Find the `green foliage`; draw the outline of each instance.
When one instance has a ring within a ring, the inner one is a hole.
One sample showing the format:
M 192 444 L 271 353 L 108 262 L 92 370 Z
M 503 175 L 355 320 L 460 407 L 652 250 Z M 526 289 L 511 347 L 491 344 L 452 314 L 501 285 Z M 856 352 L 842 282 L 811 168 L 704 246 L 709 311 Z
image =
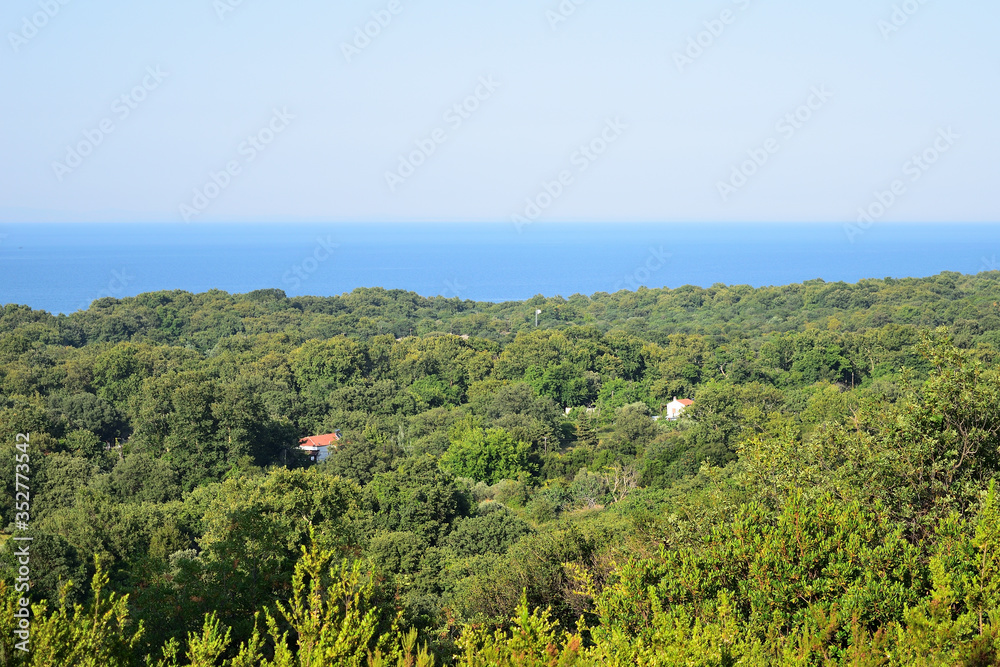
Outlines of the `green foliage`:
M 491 633 L 484 628 L 471 627 L 466 630 L 458 644 L 462 652 L 456 664 L 465 667 L 524 666 L 531 667 L 577 665 L 583 639 L 579 636 L 559 632 L 559 624 L 553 621 L 547 611 L 529 610 L 526 598 L 522 597 L 509 631 L 501 629 Z
M 452 476 L 439 468 L 435 460 L 426 456 L 406 461 L 395 471 L 376 475 L 364 490 L 364 500 L 369 511 L 373 528 L 387 532 L 408 531 L 415 533 L 429 544 L 434 544 L 447 533 L 455 520 L 469 514 L 471 501 L 467 493 L 460 489 Z
M 128 456 L 115 466 L 111 472 L 95 483 L 97 487 L 119 502 L 140 502 L 163 503 L 180 499 L 181 491 L 177 473 L 168 462 L 156 459 L 146 454 L 137 453 Z
M 676 665 L 986 665 L 1000 660 L 1000 513 L 994 484 L 1000 470 L 1000 274 L 752 288 L 718 285 L 485 304 L 370 288 L 331 298 L 288 297 L 278 289 L 246 294 L 164 292 L 95 302 L 88 311 L 59 317 L 17 306 L 0 306 L 0 462 L 14 470 L 14 434 L 31 432 L 32 603 L 37 604 L 40 657 L 11 654 L 9 613 L 0 646 L 16 664 L 240 665 Z M 294 448 L 301 437 L 337 430 L 345 437 L 322 465 L 310 466 Z M 653 421 L 674 395 L 695 400 L 679 422 Z M 64 586 L 91 573 L 86 562 L 96 553 L 101 564 L 93 591 Z M 0 571 L 11 581 L 13 542 L 0 533 Z M 15 504 L 0 506 L 3 528 L 11 531 Z M 7 498 L 15 496 L 13 475 L 0 479 Z M 533 309 L 549 313 L 535 329 Z
M 564 362 L 545 369 L 535 366 L 528 367 L 525 372 L 525 379 L 535 390 L 539 395 L 549 397 L 561 405 L 569 407 L 585 405 L 593 401 L 596 396 L 594 379 L 587 377 L 586 370 L 575 364 Z
M 292 592 L 287 603 L 277 602 L 275 614 L 268 610 L 263 614 L 264 632 L 260 628 L 261 615 L 256 615 L 252 637 L 240 644 L 233 659 L 222 659 L 230 648 L 231 632 L 212 614 L 207 614 L 200 633 L 190 632 L 187 637 L 186 664 L 206 667 L 221 664 L 225 667 L 303 667 L 327 665 L 359 666 L 374 664 L 391 664 L 414 656 L 415 635 L 406 635 L 401 643 L 394 645 L 397 619 L 380 608 L 374 579 L 366 571 L 365 563 L 359 560 L 349 566 L 345 560 L 337 564 L 335 552 L 313 546 L 302 548 L 291 583 Z M 180 645 L 173 641 L 164 649 L 162 657 L 154 667 L 176 667 Z M 432 665 L 426 650 L 418 652 L 421 665 Z
M 86 581 L 92 570 L 87 566 L 86 557 L 91 554 L 81 554 L 65 537 L 47 532 L 35 531 L 30 546 L 31 585 L 30 597 L 33 601 L 54 600 L 64 597 L 67 602 L 75 604 L 83 601 L 87 591 L 75 586 L 65 587 L 67 582 Z M 20 563 L 15 556 L 16 548 L 13 543 L 8 543 L 8 548 L 0 552 L 0 560 L 3 564 L 3 572 L 16 572 Z
M 480 516 L 467 518 L 457 521 L 454 528 L 443 541 L 443 545 L 463 557 L 480 555 L 490 552 L 501 554 L 524 536 L 533 532 L 527 523 L 519 519 L 509 510 L 500 507 Z
M 380 611 L 375 600 L 375 581 L 365 574 L 360 560 L 349 566 L 344 561 L 339 567 L 333 564 L 334 554 L 328 550 L 304 550 L 292 581 L 292 596 L 287 604 L 277 603 L 278 612 L 291 627 L 292 634 L 277 635 L 278 623 L 272 615 L 267 615 L 268 632 L 276 641 L 274 666 L 279 667 L 335 665 L 358 666 L 365 664 L 369 651 L 376 649 L 388 649 L 389 634 L 379 637 Z
M 414 533 L 410 532 L 379 532 L 371 540 L 367 549 L 367 553 L 373 562 L 380 568 L 389 573 L 410 574 L 416 573 L 419 569 L 421 561 L 428 547 L 426 541 Z
M 292 579 L 295 557 L 311 536 L 321 547 L 347 552 L 356 546 L 360 538 L 358 525 L 359 489 L 353 483 L 330 476 L 278 469 L 259 477 L 229 479 L 223 483 L 218 495 L 205 511 L 205 531 L 199 541 L 209 576 L 208 586 L 228 591 L 229 600 L 224 608 L 225 620 L 234 625 L 239 617 L 243 624 L 264 604 L 274 600 Z
M 3 601 L 3 618 L 0 623 L 3 635 L 0 641 L 0 652 L 6 665 L 16 666 L 47 667 L 54 665 L 78 665 L 82 667 L 112 667 L 128 665 L 133 657 L 133 652 L 143 632 L 142 623 L 135 627 L 129 622 L 128 597 L 106 592 L 108 578 L 98 558 L 91 586 L 92 602 L 87 605 L 69 603 L 71 582 L 64 584 L 57 604 L 50 615 L 48 603 L 43 601 L 31 606 L 31 629 L 28 653 L 14 649 L 16 619 L 14 615 L 20 595 L 4 581 L 0 582 L 0 597 Z
M 442 458 L 442 465 L 459 477 L 465 477 L 492 484 L 504 479 L 517 479 L 520 475 L 532 474 L 536 467 L 529 459 L 530 445 L 523 441 L 516 440 L 513 435 L 503 429 L 497 428 L 484 429 L 473 420 L 468 420 L 453 427 L 450 447 Z
M 325 341 L 311 341 L 299 348 L 291 358 L 291 367 L 300 386 L 315 391 L 343 386 L 363 372 L 366 364 L 363 351 L 355 341 L 344 337 L 339 337 Z
M 390 442 L 372 443 L 364 435 L 356 436 L 347 435 L 347 443 L 338 447 L 334 456 L 330 456 L 317 467 L 319 471 L 351 480 L 361 486 L 368 484 L 378 474 L 388 472 L 393 468 L 396 458 L 403 453 Z

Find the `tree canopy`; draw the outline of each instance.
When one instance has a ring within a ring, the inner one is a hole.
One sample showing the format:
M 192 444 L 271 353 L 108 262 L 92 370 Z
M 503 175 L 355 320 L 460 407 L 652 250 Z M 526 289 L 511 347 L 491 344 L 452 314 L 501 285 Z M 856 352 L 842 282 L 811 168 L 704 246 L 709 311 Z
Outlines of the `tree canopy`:
M 7 463 L 0 514 L 0 655 L 5 665 L 186 665 L 985 665 L 1000 662 L 1000 306 L 1000 272 L 759 288 L 722 285 L 480 303 L 375 288 L 332 297 L 288 297 L 278 289 L 247 294 L 164 292 L 94 302 L 88 310 L 60 317 L 16 305 L 0 306 L 0 459 Z M 31 478 L 31 652 L 15 649 L 15 612 L 26 592 L 16 590 L 14 465 L 26 465 Z M 343 437 L 324 462 L 314 465 L 296 448 L 301 437 L 336 431 Z M 665 407 L 675 397 L 694 400 L 676 422 L 665 419 Z M 16 446 L 16 434 L 31 434 L 27 454 Z

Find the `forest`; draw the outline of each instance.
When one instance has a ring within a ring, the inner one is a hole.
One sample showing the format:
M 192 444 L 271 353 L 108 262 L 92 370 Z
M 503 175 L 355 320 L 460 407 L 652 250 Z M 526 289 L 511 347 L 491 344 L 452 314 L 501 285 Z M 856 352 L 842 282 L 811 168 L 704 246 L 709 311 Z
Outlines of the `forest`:
M 57 316 L 20 305 L 0 306 L 0 607 L 0 662 L 18 666 L 351 666 L 838 665 L 1000 665 L 1000 366 L 1000 271 L 977 274 L 762 287 L 714 285 L 484 303 L 366 287 L 335 297 L 289 297 L 277 288 L 239 295 L 169 291 L 97 300 L 85 311 Z M 302 437 L 336 432 L 343 438 L 326 459 L 314 465 L 297 446 Z M 15 469 L 30 479 L 30 519 L 18 529 Z M 17 587 L 19 537 L 30 536 L 30 592 Z M 30 650 L 18 649 L 18 609 L 30 604 Z M 674 397 L 693 400 L 677 421 L 663 418 Z

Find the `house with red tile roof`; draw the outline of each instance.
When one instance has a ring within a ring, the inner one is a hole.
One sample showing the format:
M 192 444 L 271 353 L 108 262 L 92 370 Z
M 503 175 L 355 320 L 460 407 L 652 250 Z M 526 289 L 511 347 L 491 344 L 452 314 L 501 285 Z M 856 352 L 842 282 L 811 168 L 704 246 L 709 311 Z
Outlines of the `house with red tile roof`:
M 674 397 L 673 401 L 667 404 L 666 409 L 666 418 L 671 421 L 679 419 L 684 410 L 692 405 L 693 401 L 689 399 L 678 399 Z
M 325 460 L 332 450 L 336 450 L 339 445 L 341 438 L 339 430 L 329 434 L 309 436 L 301 439 L 299 445 L 299 449 L 307 453 L 312 461 L 317 463 Z

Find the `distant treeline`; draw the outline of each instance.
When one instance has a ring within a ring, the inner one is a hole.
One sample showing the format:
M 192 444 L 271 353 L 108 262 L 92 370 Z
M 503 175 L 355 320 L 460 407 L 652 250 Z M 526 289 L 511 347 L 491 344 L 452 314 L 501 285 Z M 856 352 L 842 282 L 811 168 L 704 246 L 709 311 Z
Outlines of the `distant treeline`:
M 88 310 L 60 317 L 9 305 L 1 311 L 0 324 L 7 331 L 32 321 L 59 332 L 61 343 L 74 346 L 99 342 L 144 341 L 194 347 L 206 352 L 225 336 L 286 332 L 296 340 L 344 335 L 366 339 L 385 334 L 399 337 L 440 333 L 476 336 L 498 341 L 534 326 L 534 309 L 543 309 L 540 326 L 548 329 L 590 324 L 602 332 L 617 328 L 659 343 L 674 332 L 749 339 L 765 333 L 799 331 L 809 328 L 855 331 L 892 324 L 932 327 L 951 324 L 964 336 L 1000 331 L 1000 271 L 970 276 L 948 272 L 930 278 L 866 280 L 853 284 L 816 280 L 780 287 L 725 286 L 668 288 L 547 298 L 540 295 L 523 302 L 487 303 L 439 297 L 427 298 L 400 290 L 361 288 L 337 297 L 287 297 L 281 289 L 267 289 L 236 296 L 217 290 L 195 295 L 180 291 L 158 292 L 122 299 L 106 298 L 95 301 Z

